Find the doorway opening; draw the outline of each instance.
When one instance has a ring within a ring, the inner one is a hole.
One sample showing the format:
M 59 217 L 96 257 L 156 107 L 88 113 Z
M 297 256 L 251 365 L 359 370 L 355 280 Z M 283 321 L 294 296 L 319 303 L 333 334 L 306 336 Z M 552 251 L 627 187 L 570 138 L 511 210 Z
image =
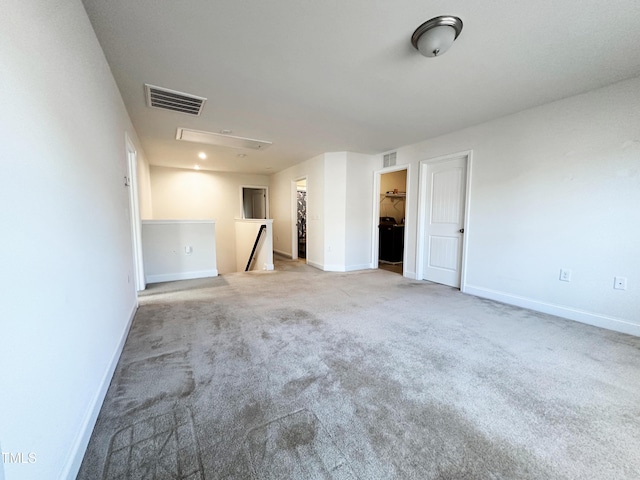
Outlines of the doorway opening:
M 397 170 L 384 172 L 379 175 L 379 192 L 380 196 L 379 203 L 378 244 L 378 268 L 404 275 L 404 255 L 407 181 L 407 168 Z
M 307 179 L 305 178 L 296 181 L 296 231 L 297 257 L 306 261 L 307 255 Z
M 125 142 L 127 158 L 127 176 L 125 179 L 125 184 L 128 188 L 129 198 L 129 207 L 133 257 L 133 278 L 137 291 L 145 290 L 146 286 L 145 282 L 141 233 L 141 224 L 138 192 L 137 171 L 137 152 L 128 135 L 125 132 Z
M 241 186 L 241 203 L 242 207 L 241 218 L 248 219 L 268 219 L 268 191 L 267 187 L 259 186 Z
M 420 192 L 418 218 L 417 278 L 458 288 L 464 292 L 465 280 L 467 213 L 469 209 L 469 189 L 471 173 L 471 151 L 420 161 Z

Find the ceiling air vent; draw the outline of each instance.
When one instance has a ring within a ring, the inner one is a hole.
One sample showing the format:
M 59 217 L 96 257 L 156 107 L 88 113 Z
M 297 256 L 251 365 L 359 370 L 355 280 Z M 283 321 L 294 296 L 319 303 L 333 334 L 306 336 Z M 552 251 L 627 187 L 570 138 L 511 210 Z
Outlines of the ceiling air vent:
M 390 152 L 392 153 L 385 154 L 383 158 L 383 168 L 394 166 L 396 165 L 396 153 L 398 152 Z
M 145 83 L 145 89 L 147 105 L 151 107 L 174 111 L 191 115 L 199 116 L 206 100 L 206 98 L 172 90 L 151 85 Z

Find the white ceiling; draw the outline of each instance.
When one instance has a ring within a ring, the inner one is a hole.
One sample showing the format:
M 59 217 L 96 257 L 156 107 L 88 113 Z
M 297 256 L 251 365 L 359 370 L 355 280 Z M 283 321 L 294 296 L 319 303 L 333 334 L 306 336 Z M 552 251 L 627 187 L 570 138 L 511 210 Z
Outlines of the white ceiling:
M 83 0 L 150 164 L 191 168 L 197 163 L 204 169 L 241 172 L 272 173 L 326 151 L 383 152 L 631 77 L 640 75 L 640 3 L 636 0 L 539 0 L 535 1 L 491 0 L 426 1 L 412 0 L 334 0 L 313 2 L 304 0 Z M 427 19 L 444 14 L 459 16 L 465 24 L 460 37 L 444 56 L 430 59 L 420 56 L 409 43 L 413 31 Z M 143 84 L 148 83 L 208 98 L 202 116 L 196 117 L 146 107 Z M 264 151 L 240 150 L 176 141 L 177 127 L 217 132 L 227 128 L 235 135 L 270 141 L 274 144 Z M 205 162 L 196 157 L 201 150 L 210 156 Z

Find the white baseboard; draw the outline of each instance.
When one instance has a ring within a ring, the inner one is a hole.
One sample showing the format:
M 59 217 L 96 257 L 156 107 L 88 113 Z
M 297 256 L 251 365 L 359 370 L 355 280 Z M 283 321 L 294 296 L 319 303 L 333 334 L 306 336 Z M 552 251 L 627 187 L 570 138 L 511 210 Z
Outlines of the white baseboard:
M 164 282 L 181 280 L 196 279 L 201 278 L 214 277 L 218 276 L 218 269 L 211 269 L 213 270 L 208 270 L 172 273 L 167 274 L 149 275 L 146 276 L 146 282 L 147 284 Z
M 372 264 L 368 263 L 369 264 L 352 265 L 346 266 L 345 270 L 343 271 L 351 272 L 349 271 L 354 271 L 372 269 Z
M 307 259 L 307 264 L 314 267 L 327 272 L 347 272 L 361 270 L 371 269 L 373 268 L 372 264 L 351 265 L 349 266 L 334 264 L 321 264 L 308 260 Z
M 76 477 L 79 471 L 85 453 L 100 411 L 105 398 L 126 341 L 131 326 L 138 307 L 138 301 L 136 296 L 136 300 L 127 322 L 101 381 L 100 386 L 94 397 L 86 414 L 79 433 L 75 440 L 68 459 L 59 478 L 62 480 Z
M 322 269 L 325 271 L 330 272 L 345 272 L 346 270 L 344 265 L 337 265 L 325 264 Z
M 640 325 L 621 319 L 585 311 L 565 306 L 540 301 L 507 293 L 466 284 L 463 291 L 465 293 L 497 301 L 508 304 L 533 310 L 553 315 L 575 321 L 611 330 L 636 336 L 640 336 Z
M 405 270 L 403 271 L 403 275 L 406 279 L 407 278 L 414 280 L 418 280 L 416 272 Z
M 307 264 L 313 267 L 324 271 L 324 265 L 318 263 L 307 259 Z
M 273 252 L 280 255 L 291 259 L 292 257 L 292 253 L 288 252 L 285 252 L 280 250 L 274 249 Z

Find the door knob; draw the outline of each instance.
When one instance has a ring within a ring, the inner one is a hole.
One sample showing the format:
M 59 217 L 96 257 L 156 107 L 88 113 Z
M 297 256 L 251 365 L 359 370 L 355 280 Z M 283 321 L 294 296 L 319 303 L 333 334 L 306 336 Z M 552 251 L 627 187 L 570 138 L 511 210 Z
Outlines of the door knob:
M 461 228 L 459 231 L 459 233 L 464 233 L 464 228 Z

